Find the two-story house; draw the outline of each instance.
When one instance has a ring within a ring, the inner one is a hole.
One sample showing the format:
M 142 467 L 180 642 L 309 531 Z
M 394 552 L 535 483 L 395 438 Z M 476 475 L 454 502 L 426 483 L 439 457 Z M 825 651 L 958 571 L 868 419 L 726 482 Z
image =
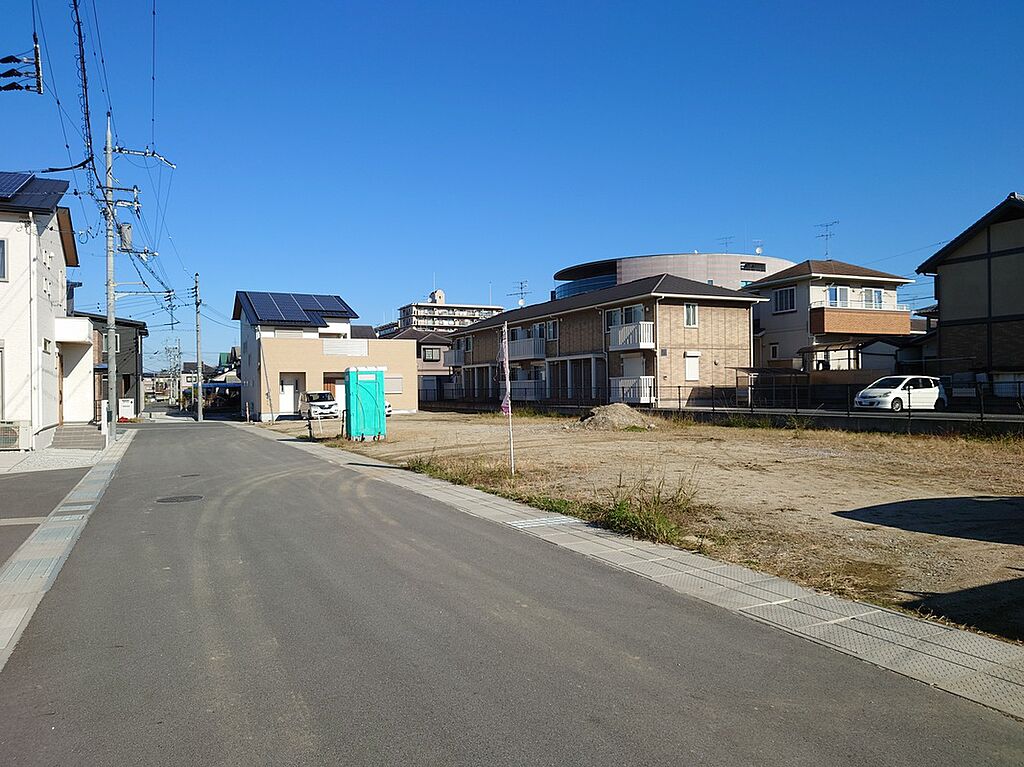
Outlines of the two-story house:
M 933 275 L 937 311 L 938 363 L 943 374 L 970 374 L 993 383 L 996 396 L 1019 396 L 1024 384 L 1024 196 L 1012 193 L 994 208 L 950 241 L 916 269 L 919 274 Z
M 238 291 L 235 297 L 233 319 L 240 321 L 240 356 L 241 400 L 243 411 L 256 420 L 269 421 L 298 414 L 300 394 L 305 391 L 330 390 L 340 398 L 346 370 L 351 367 L 385 367 L 385 396 L 395 412 L 416 412 L 418 403 L 417 391 L 416 341 L 379 339 L 369 333 L 357 332 L 351 321 L 359 316 L 337 295 L 323 295 Z
M 445 362 L 457 370 L 464 398 L 476 400 L 496 399 L 502 391 L 498 355 L 502 326 L 508 323 L 511 393 L 514 400 L 568 402 L 621 402 L 668 407 L 708 398 L 712 385 L 726 389 L 736 386 L 736 369 L 751 365 L 751 307 L 763 299 L 750 294 L 666 274 L 661 274 L 505 312 L 453 333 L 454 348 L 445 355 Z
M 117 378 L 117 395 L 120 400 L 118 410 L 120 416 L 133 417 L 142 413 L 145 405 L 142 386 L 143 366 L 143 338 L 149 337 L 146 322 L 124 318 L 115 318 L 115 347 Z M 107 316 L 74 310 L 74 316 L 85 318 L 91 323 L 93 336 L 93 400 L 93 418 L 98 421 L 102 416 L 102 402 L 108 398 L 108 391 Z
M 415 340 L 417 349 L 417 368 L 419 397 L 423 401 L 435 401 L 443 397 L 443 387 L 450 381 L 452 370 L 444 361 L 444 355 L 452 348 L 452 340 L 448 335 L 432 331 L 425 331 L 412 328 L 405 328 L 390 336 L 389 339 L 402 340 Z
M 869 366 L 860 359 L 861 342 L 877 337 L 910 335 L 911 329 L 911 313 L 909 307 L 898 302 L 897 288 L 914 280 L 856 265 L 834 260 L 807 260 L 749 285 L 744 289 L 768 299 L 756 308 L 755 347 L 756 365 L 764 367 L 797 367 L 806 371 L 858 369 Z
M 29 449 L 48 447 L 61 423 L 87 423 L 92 417 L 92 334 L 89 320 L 67 315 L 67 269 L 79 263 L 70 211 L 59 204 L 69 185 L 66 181 L 39 178 L 29 173 L 0 172 L 0 448 Z

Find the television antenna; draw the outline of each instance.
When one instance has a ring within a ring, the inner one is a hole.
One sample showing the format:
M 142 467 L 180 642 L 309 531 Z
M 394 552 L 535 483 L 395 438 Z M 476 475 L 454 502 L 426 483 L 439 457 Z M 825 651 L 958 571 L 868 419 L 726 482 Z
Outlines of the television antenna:
M 828 260 L 830 252 L 830 241 L 835 235 L 832 230 L 839 222 L 839 220 L 834 220 L 826 223 L 817 224 L 816 227 L 823 229 L 823 233 L 816 235 L 819 238 L 824 239 L 825 247 L 824 255 Z
M 525 304 L 525 296 L 531 293 L 528 287 L 528 280 L 520 280 L 515 282 L 513 291 L 507 294 L 510 296 L 518 296 L 518 306 L 523 307 Z
M 717 242 L 721 243 L 722 251 L 726 253 L 729 252 L 730 244 L 735 240 L 735 236 L 731 235 L 727 235 L 717 239 Z

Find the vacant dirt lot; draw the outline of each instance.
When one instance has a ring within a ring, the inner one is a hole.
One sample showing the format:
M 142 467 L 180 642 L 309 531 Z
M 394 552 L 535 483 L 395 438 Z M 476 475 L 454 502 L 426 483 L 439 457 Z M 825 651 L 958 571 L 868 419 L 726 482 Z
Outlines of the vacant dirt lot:
M 516 419 L 517 492 L 587 501 L 608 501 L 617 486 L 643 481 L 696 488 L 697 502 L 683 523 L 690 545 L 718 558 L 747 565 L 833 592 L 932 613 L 1009 638 L 1024 638 L 1024 440 L 989 440 L 716 426 L 660 421 L 654 431 L 595 431 L 567 428 L 574 419 L 531 417 Z M 428 456 L 455 464 L 494 466 L 507 458 L 507 424 L 498 416 L 423 413 L 391 418 L 387 442 L 344 445 L 396 464 Z M 272 428 L 305 434 L 304 424 L 278 424 Z M 337 432 L 335 424 L 325 427 L 325 437 Z

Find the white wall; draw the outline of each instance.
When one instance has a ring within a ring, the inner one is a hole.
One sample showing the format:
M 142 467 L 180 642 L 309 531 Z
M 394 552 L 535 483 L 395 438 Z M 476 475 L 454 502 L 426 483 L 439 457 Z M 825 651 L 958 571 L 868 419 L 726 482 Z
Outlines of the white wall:
M 93 360 L 93 350 L 91 345 L 81 344 L 63 344 L 62 351 L 64 375 L 63 390 L 64 399 L 63 416 L 65 422 L 88 422 L 94 417 L 93 402 L 94 393 Z

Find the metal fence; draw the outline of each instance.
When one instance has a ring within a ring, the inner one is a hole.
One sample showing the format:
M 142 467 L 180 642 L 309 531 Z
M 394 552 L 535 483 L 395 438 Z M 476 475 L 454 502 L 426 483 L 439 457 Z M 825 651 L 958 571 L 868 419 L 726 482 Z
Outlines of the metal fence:
M 901 400 L 899 411 L 888 408 L 858 408 L 855 404 L 856 395 L 866 387 L 861 384 L 818 384 L 771 381 L 747 386 L 671 386 L 553 387 L 539 381 L 513 382 L 511 399 L 517 408 L 587 408 L 619 401 L 640 408 L 683 411 L 689 409 L 776 411 L 810 414 L 820 412 L 853 416 L 875 411 L 908 416 L 930 409 Z M 989 415 L 1024 415 L 1024 381 L 956 384 L 944 379 L 943 388 L 946 395 L 946 405 L 938 407 L 954 414 L 973 414 L 982 420 Z M 498 407 L 503 390 L 497 386 L 490 389 L 464 389 L 460 384 L 446 384 L 441 388 L 419 390 L 421 405 L 442 407 L 446 405 L 484 409 L 488 406 Z

